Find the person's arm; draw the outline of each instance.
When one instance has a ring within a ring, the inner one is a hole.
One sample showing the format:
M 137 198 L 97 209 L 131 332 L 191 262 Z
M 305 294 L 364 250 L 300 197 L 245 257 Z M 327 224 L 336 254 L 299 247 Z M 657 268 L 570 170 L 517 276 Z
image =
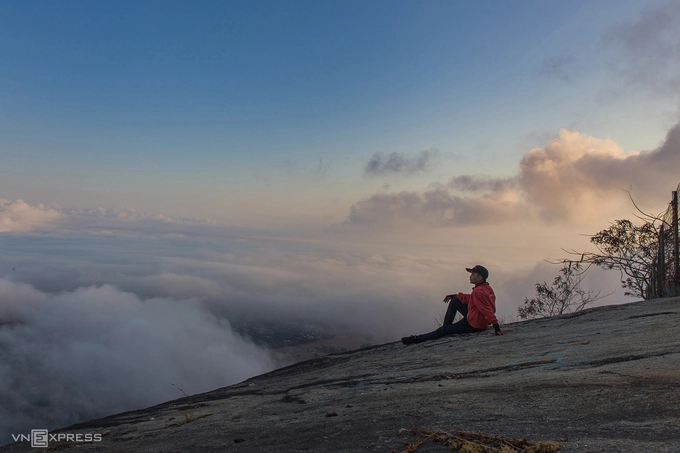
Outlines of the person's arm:
M 469 294 L 459 293 L 454 296 L 456 297 L 464 304 L 468 304 L 470 301 L 472 297 L 472 294 Z
M 472 296 L 475 300 L 475 304 L 487 323 L 487 325 L 493 325 L 497 336 L 500 329 L 495 313 L 495 306 L 493 298 L 493 293 L 489 294 L 480 290 L 473 291 Z

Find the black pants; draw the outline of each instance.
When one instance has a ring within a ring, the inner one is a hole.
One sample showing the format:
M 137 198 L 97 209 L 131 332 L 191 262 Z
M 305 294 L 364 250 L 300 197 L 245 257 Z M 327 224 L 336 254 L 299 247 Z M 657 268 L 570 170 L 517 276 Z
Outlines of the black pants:
M 426 341 L 440 338 L 447 335 L 470 333 L 482 331 L 484 329 L 478 329 L 471 326 L 467 320 L 467 314 L 468 308 L 467 304 L 463 304 L 458 298 L 452 297 L 449 303 L 445 316 L 443 325 L 437 329 L 431 332 L 416 336 L 418 342 Z M 457 311 L 464 317 L 460 321 L 453 323 Z

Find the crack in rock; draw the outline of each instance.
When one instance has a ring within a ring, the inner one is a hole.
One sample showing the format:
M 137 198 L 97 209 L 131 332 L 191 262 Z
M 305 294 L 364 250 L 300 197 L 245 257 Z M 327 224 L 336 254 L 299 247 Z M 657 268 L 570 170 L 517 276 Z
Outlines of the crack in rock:
M 653 313 L 638 315 L 631 316 L 625 319 L 633 319 L 649 317 L 667 315 L 677 314 L 677 312 L 659 312 L 657 313 Z

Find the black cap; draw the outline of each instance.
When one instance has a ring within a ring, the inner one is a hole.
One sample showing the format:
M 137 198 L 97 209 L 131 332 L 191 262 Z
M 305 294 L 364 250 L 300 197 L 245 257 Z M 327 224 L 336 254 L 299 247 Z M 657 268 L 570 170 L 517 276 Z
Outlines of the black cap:
M 484 280 L 488 279 L 489 273 L 489 271 L 484 267 L 480 265 L 476 265 L 472 268 L 466 268 L 466 271 L 470 272 L 474 272 L 480 274 L 484 279 Z

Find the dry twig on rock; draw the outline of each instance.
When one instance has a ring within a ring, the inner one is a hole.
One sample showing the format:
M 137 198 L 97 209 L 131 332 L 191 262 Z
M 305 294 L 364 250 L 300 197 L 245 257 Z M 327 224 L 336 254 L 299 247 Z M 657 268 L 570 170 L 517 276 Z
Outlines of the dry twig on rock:
M 405 441 L 406 449 L 401 451 L 393 450 L 386 453 L 413 453 L 422 445 L 428 441 L 446 446 L 461 453 L 555 453 L 561 450 L 561 444 L 554 442 L 542 442 L 534 443 L 521 439 L 477 433 L 455 430 L 450 433 L 441 430 L 433 431 L 421 429 L 414 425 L 412 429 L 399 429 L 397 435 L 408 433 L 413 434 L 416 438 L 414 442 Z

